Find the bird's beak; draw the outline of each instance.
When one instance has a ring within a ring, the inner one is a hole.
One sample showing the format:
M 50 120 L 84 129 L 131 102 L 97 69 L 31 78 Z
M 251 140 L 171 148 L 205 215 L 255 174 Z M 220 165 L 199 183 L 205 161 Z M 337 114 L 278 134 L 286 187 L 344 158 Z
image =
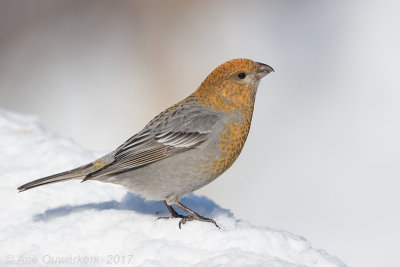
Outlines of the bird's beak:
M 259 68 L 258 69 L 256 76 L 255 76 L 258 80 L 262 78 L 266 75 L 270 73 L 270 72 L 274 72 L 274 69 L 268 65 L 261 63 L 257 62 Z

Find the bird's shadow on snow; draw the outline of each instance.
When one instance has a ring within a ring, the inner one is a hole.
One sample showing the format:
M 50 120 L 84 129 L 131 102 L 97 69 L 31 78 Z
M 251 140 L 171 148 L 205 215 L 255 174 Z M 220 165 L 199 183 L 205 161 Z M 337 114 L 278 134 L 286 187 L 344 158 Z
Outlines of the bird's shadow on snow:
M 33 217 L 33 221 L 49 221 L 61 217 L 67 216 L 71 214 L 81 212 L 87 210 L 108 210 L 112 209 L 117 210 L 129 210 L 144 214 L 151 214 L 157 216 L 168 216 L 169 214 L 168 210 L 162 201 L 147 201 L 138 195 L 128 192 L 120 202 L 115 200 L 96 203 L 90 203 L 79 205 L 67 205 L 47 210 L 42 213 L 36 214 Z M 189 208 L 206 217 L 213 217 L 217 215 L 224 214 L 230 217 L 234 216 L 229 210 L 221 208 L 211 200 L 203 196 L 198 196 L 191 194 L 179 200 L 181 203 Z M 184 212 L 174 205 L 175 210 L 179 213 L 185 215 L 185 212 Z

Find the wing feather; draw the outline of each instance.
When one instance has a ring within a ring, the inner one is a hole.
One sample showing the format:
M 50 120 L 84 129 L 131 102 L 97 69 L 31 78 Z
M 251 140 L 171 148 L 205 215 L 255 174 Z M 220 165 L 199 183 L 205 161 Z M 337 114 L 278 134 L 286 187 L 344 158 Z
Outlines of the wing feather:
M 84 180 L 91 179 L 95 177 L 107 175 L 114 175 L 123 172 L 132 170 L 169 157 L 173 155 L 187 151 L 196 147 L 207 140 L 207 134 L 203 133 L 195 133 L 169 132 L 168 134 L 164 134 L 160 139 L 156 135 L 139 143 L 133 138 L 132 143 L 137 145 L 129 145 L 119 151 L 114 157 L 114 161 L 101 169 L 88 175 Z M 137 150 L 137 146 L 141 146 L 141 150 Z
M 87 175 L 83 181 L 95 178 L 101 176 L 112 176 L 124 172 L 133 170 L 172 156 L 195 148 L 199 146 L 208 139 L 211 131 L 211 127 L 218 121 L 220 115 L 210 111 L 205 111 L 196 106 L 181 105 L 183 107 L 177 107 L 177 110 L 167 111 L 161 114 L 154 119 L 140 132 L 129 139 L 115 151 L 114 158 L 112 162 L 100 169 Z

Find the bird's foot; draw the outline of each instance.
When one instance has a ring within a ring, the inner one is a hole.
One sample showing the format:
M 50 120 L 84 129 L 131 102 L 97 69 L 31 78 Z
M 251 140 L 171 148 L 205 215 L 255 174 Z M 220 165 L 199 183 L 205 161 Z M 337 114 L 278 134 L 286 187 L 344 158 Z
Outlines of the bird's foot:
M 183 223 L 184 225 L 186 222 L 195 220 L 205 222 L 213 223 L 216 227 L 220 229 L 220 228 L 214 220 L 204 217 L 200 215 L 196 214 L 197 215 L 183 216 L 184 217 L 180 220 L 179 225 L 180 230 Z
M 173 209 L 171 205 L 169 205 L 165 200 L 164 202 L 168 209 L 171 215 L 169 216 L 156 218 L 159 219 L 182 218 L 179 222 L 179 228 L 181 229 L 182 224 L 185 224 L 186 222 L 195 220 L 199 221 L 212 223 L 218 228 L 220 228 L 214 220 L 204 217 L 191 210 L 179 202 L 174 203 L 183 210 L 189 214 L 188 216 L 184 216 L 179 214 Z

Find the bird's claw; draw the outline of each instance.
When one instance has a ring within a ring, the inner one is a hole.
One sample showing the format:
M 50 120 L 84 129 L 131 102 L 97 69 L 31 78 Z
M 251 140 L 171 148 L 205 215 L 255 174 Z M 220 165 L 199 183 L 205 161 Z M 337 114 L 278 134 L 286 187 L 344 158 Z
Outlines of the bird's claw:
M 184 224 L 189 221 L 197 220 L 199 221 L 213 223 L 216 227 L 220 229 L 220 228 L 214 220 L 207 218 L 204 217 L 199 215 L 200 216 L 195 216 L 189 215 L 191 216 L 183 216 L 183 217 L 179 222 L 179 228 L 181 229 L 182 224 Z

